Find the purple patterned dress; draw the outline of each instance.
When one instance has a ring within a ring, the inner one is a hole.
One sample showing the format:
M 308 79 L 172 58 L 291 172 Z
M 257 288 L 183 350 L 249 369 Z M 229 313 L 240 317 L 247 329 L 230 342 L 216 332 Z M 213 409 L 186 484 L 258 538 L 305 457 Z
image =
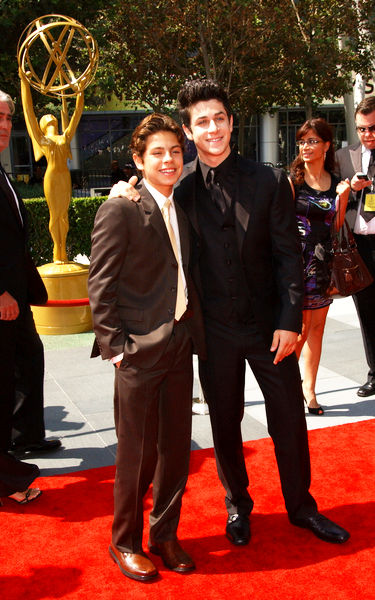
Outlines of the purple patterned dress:
M 328 298 L 324 295 L 330 281 L 330 252 L 332 247 L 331 242 L 330 228 L 336 209 L 336 187 L 339 180 L 331 174 L 331 185 L 328 191 L 319 191 L 312 188 L 305 182 L 301 186 L 295 185 L 296 199 L 296 213 L 302 248 L 304 264 L 304 288 L 305 292 L 303 310 L 319 309 L 332 303 L 332 299 Z

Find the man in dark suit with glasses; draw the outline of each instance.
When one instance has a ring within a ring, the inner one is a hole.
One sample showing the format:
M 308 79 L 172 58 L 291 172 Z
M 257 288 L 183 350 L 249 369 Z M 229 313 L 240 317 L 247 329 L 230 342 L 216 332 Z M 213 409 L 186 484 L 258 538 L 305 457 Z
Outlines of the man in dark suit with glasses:
M 348 205 L 347 218 L 355 237 L 359 252 L 375 280 L 375 96 L 370 96 L 361 101 L 356 110 L 355 115 L 356 128 L 359 139 L 358 143 L 338 150 L 336 154 L 337 165 L 337 173 L 341 179 L 350 178 L 352 192 Z M 371 285 L 353 296 L 361 328 L 367 362 L 369 368 L 367 380 L 357 391 L 357 395 L 361 397 L 367 397 L 375 394 L 375 281 Z

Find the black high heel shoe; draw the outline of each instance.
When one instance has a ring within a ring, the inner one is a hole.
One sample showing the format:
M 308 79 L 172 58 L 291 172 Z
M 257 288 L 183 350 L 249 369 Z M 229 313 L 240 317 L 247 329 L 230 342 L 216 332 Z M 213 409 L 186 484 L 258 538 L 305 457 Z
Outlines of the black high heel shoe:
M 305 402 L 309 413 L 311 414 L 320 416 L 324 414 L 324 410 L 321 406 L 315 407 L 310 407 L 308 406 L 306 398 L 304 396 L 304 400 Z

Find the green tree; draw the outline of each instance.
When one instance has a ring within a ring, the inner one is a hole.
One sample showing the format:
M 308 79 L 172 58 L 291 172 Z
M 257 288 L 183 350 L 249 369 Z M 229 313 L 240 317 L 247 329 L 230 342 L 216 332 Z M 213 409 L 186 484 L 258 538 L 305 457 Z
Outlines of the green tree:
M 369 73 L 371 50 L 368 36 L 362 36 L 359 17 L 365 18 L 365 7 L 359 16 L 355 0 L 216 0 L 188 0 L 184 2 L 160 0 L 153 3 L 134 0 L 130 3 L 112 6 L 101 13 L 108 26 L 101 73 L 106 73 L 103 87 L 108 93 L 113 90 L 119 96 L 159 110 L 173 104 L 179 87 L 186 77 L 206 76 L 215 78 L 225 86 L 236 110 L 243 115 L 264 111 L 275 105 L 303 105 L 311 115 L 312 107 L 324 99 L 336 99 L 351 88 L 351 71 Z
M 18 98 L 19 90 L 16 57 L 17 42 L 25 26 L 37 16 L 54 12 L 74 17 L 87 27 L 99 43 L 100 61 L 96 78 L 85 94 L 85 106 L 100 108 L 112 94 L 139 107 L 149 107 L 154 110 L 167 110 L 174 106 L 178 90 L 184 80 L 190 77 L 213 77 L 222 83 L 228 92 L 236 112 L 243 117 L 281 105 L 302 105 L 310 115 L 314 106 L 325 98 L 334 100 L 352 88 L 352 71 L 369 77 L 372 69 L 371 56 L 375 42 L 375 18 L 372 0 L 184 0 L 133 0 L 127 4 L 121 1 L 87 0 L 0 0 L 3 34 L 0 40 L 0 86 Z M 38 95 L 38 103 L 49 102 Z
M 289 104 L 299 104 L 306 107 L 307 116 L 311 116 L 313 107 L 325 99 L 335 100 L 352 88 L 352 71 L 369 75 L 371 71 L 371 54 L 373 50 L 368 44 L 368 38 L 362 34 L 356 2 L 349 0 L 310 0 L 302 2 L 297 0 L 282 0 L 275 8 L 283 22 L 279 35 L 280 44 L 283 48 L 283 59 L 280 65 L 280 71 L 284 74 Z
M 98 74 L 97 85 L 108 95 L 114 93 L 118 98 L 131 101 L 141 107 L 147 107 L 156 110 L 165 110 L 173 104 L 182 81 L 195 72 L 196 62 L 195 34 L 191 39 L 191 28 L 187 22 L 184 4 L 173 0 L 160 0 L 156 2 L 143 2 L 136 0 L 134 2 L 113 4 L 101 13 L 101 17 L 108 27 L 106 36 L 101 45 L 101 61 Z
M 211 77 L 221 82 L 227 90 L 236 108 L 248 113 L 263 109 L 280 98 L 280 88 L 274 85 L 274 60 L 273 41 L 269 34 L 269 22 L 259 17 L 259 2 L 254 0 L 187 0 L 183 3 L 175 0 L 160 0 L 154 3 L 135 0 L 131 3 L 112 6 L 103 11 L 103 19 L 108 25 L 108 31 L 102 51 L 103 60 L 99 71 L 106 93 L 114 91 L 116 95 L 159 110 L 174 104 L 178 90 L 185 79 L 191 77 Z

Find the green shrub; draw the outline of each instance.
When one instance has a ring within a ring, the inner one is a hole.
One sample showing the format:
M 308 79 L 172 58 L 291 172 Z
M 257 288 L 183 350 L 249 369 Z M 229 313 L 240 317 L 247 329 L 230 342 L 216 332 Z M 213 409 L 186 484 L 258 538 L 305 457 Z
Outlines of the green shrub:
M 89 257 L 91 253 L 91 235 L 94 223 L 96 213 L 99 207 L 107 197 L 89 197 L 87 198 L 73 198 L 69 208 L 69 229 L 67 241 L 67 252 L 70 259 L 79 254 L 84 254 Z
M 40 198 L 44 196 L 43 185 L 42 183 L 36 183 L 32 185 L 26 183 L 21 181 L 16 181 L 15 186 L 17 190 L 21 196 L 23 200 L 31 198 Z
M 70 261 L 78 254 L 86 254 L 89 258 L 91 251 L 91 234 L 97 209 L 107 197 L 89 197 L 87 198 L 72 198 L 69 208 L 69 230 L 67 238 L 67 253 Z M 37 265 L 41 265 L 53 261 L 53 245 L 48 226 L 49 220 L 49 213 L 48 206 L 44 198 L 24 199 L 28 213 L 29 223 L 29 245 L 34 260 Z

